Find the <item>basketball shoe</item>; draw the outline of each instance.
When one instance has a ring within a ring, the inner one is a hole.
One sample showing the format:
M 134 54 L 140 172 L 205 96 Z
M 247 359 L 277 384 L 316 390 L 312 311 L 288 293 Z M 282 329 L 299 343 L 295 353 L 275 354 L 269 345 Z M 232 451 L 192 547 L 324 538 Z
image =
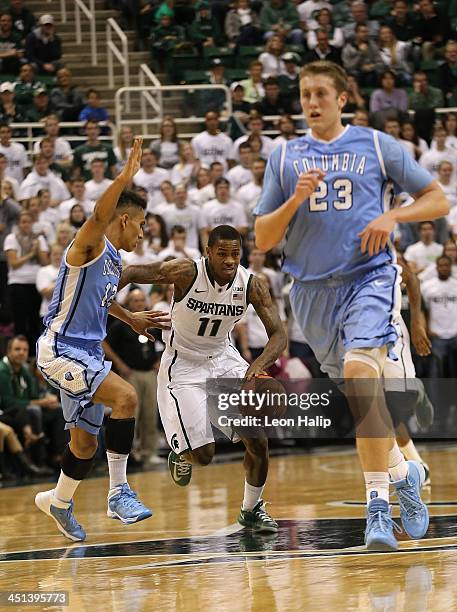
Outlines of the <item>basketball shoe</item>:
M 52 490 L 38 493 L 35 498 L 35 503 L 38 508 L 53 519 L 56 523 L 58 528 L 64 536 L 73 541 L 82 541 L 86 539 L 86 534 L 83 528 L 77 521 L 73 513 L 73 501 L 67 502 L 63 502 L 53 499 L 54 490 Z
M 415 461 L 407 461 L 408 471 L 406 478 L 399 481 L 392 482 L 400 505 L 400 515 L 403 527 L 406 533 L 413 539 L 419 539 L 423 537 L 428 529 L 429 521 L 429 515 L 427 507 L 421 499 L 420 494 L 420 490 L 425 481 L 425 471 L 423 466 L 419 463 Z
M 179 455 L 174 452 L 175 451 L 170 451 L 168 458 L 168 467 L 172 478 L 175 483 L 180 486 L 187 486 L 190 482 L 192 475 L 192 464 Z
M 265 532 L 276 533 L 278 530 L 278 523 L 265 511 L 265 504 L 263 500 L 259 500 L 252 510 L 244 510 L 241 508 L 238 518 L 238 523 L 257 532 Z
M 367 525 L 365 533 L 365 543 L 368 550 L 377 551 L 390 551 L 397 550 L 398 544 L 394 534 L 394 530 L 400 533 L 401 529 L 393 520 L 391 516 L 391 510 L 386 500 L 375 497 L 369 502 L 367 512 Z
M 138 500 L 137 495 L 129 486 L 127 482 L 110 490 L 108 497 L 108 503 L 107 516 L 114 519 L 118 519 L 125 524 L 135 523 L 148 518 L 152 516 L 152 511 L 146 507 L 143 503 Z

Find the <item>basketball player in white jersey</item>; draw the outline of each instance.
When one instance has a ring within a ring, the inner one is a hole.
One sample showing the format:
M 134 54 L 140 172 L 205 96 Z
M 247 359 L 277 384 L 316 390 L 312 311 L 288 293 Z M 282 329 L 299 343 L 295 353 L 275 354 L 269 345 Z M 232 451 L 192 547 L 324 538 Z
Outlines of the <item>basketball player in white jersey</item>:
M 235 433 L 231 427 L 222 427 L 208 411 L 207 379 L 234 378 L 249 380 L 265 371 L 283 352 L 287 343 L 286 335 L 267 286 L 240 265 L 241 236 L 232 226 L 222 225 L 213 229 L 208 237 L 207 256 L 197 261 L 179 260 L 142 266 L 130 266 L 125 269 L 121 281 L 121 287 L 135 277 L 136 282 L 174 284 L 174 296 L 171 316 L 172 326 L 166 337 L 166 348 L 162 357 L 158 378 L 158 402 L 161 419 L 171 450 L 168 461 L 172 478 L 177 485 L 184 486 L 190 483 L 192 464 L 207 465 L 213 459 L 215 448 L 211 422 L 232 440 Z M 261 498 L 268 471 L 268 440 L 264 434 L 257 437 L 245 437 L 244 432 L 237 432 L 246 447 L 244 462 L 246 474 L 244 499 L 238 521 L 243 525 L 260 532 L 276 532 L 279 526 L 268 514 Z M 261 355 L 249 366 L 230 341 L 230 332 L 246 311 L 249 303 L 253 305 L 267 332 L 269 339 Z
M 401 315 L 396 321 L 398 337 L 394 350 L 398 360 L 387 358 L 383 372 L 386 401 L 391 413 L 396 435 L 397 444 L 407 460 L 413 460 L 421 463 L 425 471 L 425 479 L 424 486 L 431 484 L 429 468 L 418 452 L 410 435 L 406 423 L 414 412 L 420 425 L 426 427 L 430 425 L 433 419 L 433 407 L 427 395 L 422 381 L 416 377 L 416 373 L 411 353 L 411 340 L 418 355 L 424 357 L 431 353 L 431 342 L 427 335 L 425 321 L 421 306 L 420 285 L 416 275 L 401 254 L 397 254 L 397 260 L 402 269 L 402 281 L 406 287 L 410 309 L 410 317 L 411 339 L 406 325 Z

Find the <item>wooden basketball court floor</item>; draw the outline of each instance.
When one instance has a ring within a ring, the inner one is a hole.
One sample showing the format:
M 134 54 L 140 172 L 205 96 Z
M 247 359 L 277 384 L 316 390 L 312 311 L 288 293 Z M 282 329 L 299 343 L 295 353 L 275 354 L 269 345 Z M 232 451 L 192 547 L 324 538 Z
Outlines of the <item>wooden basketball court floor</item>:
M 85 543 L 69 544 L 56 530 L 52 521 L 37 510 L 32 502 L 36 492 L 50 487 L 43 484 L 0 490 L 0 591 L 69 591 L 69 606 L 65 608 L 38 606 L 43 609 L 131 612 L 200 612 L 339 611 L 412 612 L 457 610 L 457 447 L 428 447 L 423 454 L 432 471 L 432 488 L 427 492 L 431 516 L 430 529 L 425 539 L 414 542 L 402 539 L 397 553 L 369 553 L 363 548 L 364 492 L 355 453 L 350 449 L 306 455 L 292 455 L 272 458 L 265 498 L 272 504 L 267 507 L 280 524 L 279 534 L 267 537 L 248 533 L 235 522 L 243 492 L 243 472 L 241 462 L 220 463 L 195 470 L 191 486 L 182 489 L 173 484 L 166 469 L 131 475 L 130 483 L 154 510 L 153 518 L 128 527 L 106 517 L 107 478 L 89 479 L 80 486 L 76 498 L 76 515 L 89 534 Z M 6 610 L 31 608 L 19 605 L 0 608 Z M 394 515 L 398 517 L 398 507 L 394 506 Z

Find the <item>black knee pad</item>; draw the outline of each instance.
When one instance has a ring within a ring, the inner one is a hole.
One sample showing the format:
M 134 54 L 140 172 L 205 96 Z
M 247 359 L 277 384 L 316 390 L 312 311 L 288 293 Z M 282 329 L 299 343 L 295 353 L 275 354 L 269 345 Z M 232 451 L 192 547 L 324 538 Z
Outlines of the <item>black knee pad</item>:
M 95 453 L 92 458 L 84 459 L 77 458 L 72 452 L 68 444 L 62 456 L 61 468 L 65 475 L 75 480 L 80 481 L 87 477 L 94 463 Z
M 112 451 L 119 454 L 129 454 L 131 451 L 133 443 L 135 427 L 135 418 L 117 419 L 109 418 L 106 426 L 105 437 L 106 447 L 108 451 Z

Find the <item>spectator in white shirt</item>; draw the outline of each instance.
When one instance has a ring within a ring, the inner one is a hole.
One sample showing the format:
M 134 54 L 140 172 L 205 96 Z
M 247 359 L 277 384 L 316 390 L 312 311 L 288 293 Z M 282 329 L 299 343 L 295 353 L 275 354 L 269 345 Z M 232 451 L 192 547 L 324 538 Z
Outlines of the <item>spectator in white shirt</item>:
M 42 154 L 38 154 L 34 159 L 34 165 L 32 171 L 21 184 L 19 190 L 19 200 L 21 201 L 37 195 L 39 189 L 49 189 L 51 196 L 51 200 L 53 204 L 59 204 L 60 202 L 69 198 L 70 194 L 63 180 L 54 173 L 49 170 L 49 162 Z
M 70 183 L 70 189 L 73 197 L 60 203 L 57 209 L 59 214 L 60 220 L 64 221 L 68 220 L 71 208 L 77 203 L 82 205 L 87 216 L 90 216 L 95 206 L 95 201 L 87 199 L 87 197 L 85 184 L 83 178 L 75 178 Z
M 225 134 L 220 131 L 219 126 L 219 113 L 215 111 L 208 111 L 205 116 L 206 130 L 195 136 L 192 140 L 192 146 L 196 156 L 204 166 L 209 167 L 211 163 L 217 161 L 223 164 L 225 171 L 228 167 L 227 160 L 229 159 L 232 146 L 232 140 Z
M 442 245 L 434 241 L 435 235 L 435 225 L 433 221 L 424 221 L 419 224 L 419 234 L 420 240 L 407 248 L 404 254 L 404 258 L 410 265 L 413 272 L 417 274 L 421 272 L 431 263 L 435 262 L 442 253 L 443 249 Z
M 428 312 L 428 320 L 430 335 L 432 343 L 432 353 L 435 358 L 432 362 L 430 375 L 434 377 L 441 377 L 445 374 L 443 366 L 444 359 L 447 358 L 449 371 L 448 376 L 455 378 L 457 374 L 456 354 L 457 348 L 457 280 L 451 277 L 451 270 L 452 264 L 451 259 L 445 256 L 441 256 L 436 261 L 438 277 L 425 282 L 421 288 L 423 300 Z
M 275 34 L 270 37 L 266 44 L 265 51 L 259 55 L 258 60 L 261 62 L 263 67 L 262 72 L 262 77 L 264 80 L 270 77 L 276 77 L 286 72 L 285 64 L 281 57 L 284 51 L 284 42 L 282 36 Z
M 37 236 L 41 235 L 45 238 L 48 245 L 53 243 L 55 238 L 55 228 L 48 222 L 40 220 L 40 201 L 38 197 L 31 197 L 23 203 L 23 209 L 28 211 L 32 218 L 33 223 L 32 228 L 33 233 Z
M 246 142 L 251 135 L 255 135 L 260 137 L 262 144 L 260 155 L 266 160 L 270 154 L 274 149 L 276 145 L 272 139 L 262 134 L 262 130 L 264 126 L 263 120 L 260 114 L 255 111 L 251 111 L 249 120 L 247 125 L 249 132 L 245 135 L 240 137 L 234 141 L 231 151 L 230 156 L 231 159 L 238 163 L 239 161 L 239 147 L 241 143 Z
M 454 177 L 455 175 L 453 166 L 451 162 L 444 160 L 439 163 L 438 168 L 438 183 L 443 190 L 451 206 L 451 210 L 456 206 L 457 202 L 457 182 Z
M 215 183 L 215 199 L 208 202 L 202 207 L 200 217 L 201 242 L 204 249 L 206 249 L 209 232 L 215 227 L 219 225 L 229 225 L 236 228 L 243 236 L 246 233 L 248 224 L 246 215 L 243 206 L 238 202 L 230 197 L 230 182 L 226 179 L 220 176 Z
M 278 126 L 281 134 L 272 141 L 275 147 L 279 146 L 293 139 L 298 137 L 296 130 L 294 121 L 291 116 L 286 114 L 279 119 Z
M 178 184 L 175 189 L 175 202 L 167 206 L 161 213 L 166 225 L 169 234 L 174 226 L 182 226 L 186 231 L 186 245 L 194 249 L 198 249 L 199 245 L 199 230 L 198 226 L 200 213 L 199 207 L 188 203 L 187 190 L 185 184 Z
M 209 172 L 209 176 L 210 182 L 199 189 L 197 193 L 189 194 L 189 199 L 199 207 L 211 200 L 215 199 L 215 183 L 217 179 L 224 176 L 224 166 L 219 162 L 213 162 L 210 167 Z
M 451 276 L 457 279 L 457 246 L 455 240 L 450 239 L 444 244 L 443 251 L 443 255 L 449 257 L 452 263 Z M 438 273 L 437 269 L 436 262 L 431 264 L 420 273 L 418 277 L 421 283 L 438 277 Z
M 183 183 L 189 186 L 194 184 L 196 181 L 197 174 L 201 166 L 200 160 L 196 158 L 191 143 L 183 142 L 179 148 L 179 163 L 174 165 L 171 171 L 171 182 L 175 185 Z
M 323 9 L 328 9 L 328 11 L 332 11 L 332 4 L 324 0 L 307 0 L 297 5 L 297 11 L 299 15 L 301 21 L 305 23 L 309 28 L 311 26 L 308 22 L 316 20 L 319 12 Z
M 445 143 L 447 134 L 444 128 L 438 125 L 434 130 L 434 136 L 436 143 L 436 149 L 431 149 L 422 154 L 419 160 L 419 164 L 432 174 L 436 178 L 438 178 L 438 172 L 439 164 L 443 161 L 450 161 L 453 167 L 453 173 L 452 178 L 456 181 L 457 157 L 457 153 L 454 149 L 446 147 Z
M 211 182 L 210 171 L 206 168 L 201 167 L 198 171 L 196 177 L 196 187 L 189 189 L 188 194 L 189 202 L 199 207 L 204 203 L 215 197 L 214 191 L 214 187 Z M 223 166 L 221 165 L 223 171 Z
M 249 221 L 249 225 L 252 225 L 253 220 L 252 213 L 261 195 L 266 165 L 266 161 L 260 158 L 252 163 L 252 170 L 253 180 L 242 187 L 237 191 L 235 196 L 237 201 L 239 201 L 243 206 Z
M 44 317 L 47 313 L 53 293 L 58 275 L 63 254 L 63 249 L 59 244 L 54 244 L 50 249 L 50 264 L 42 267 L 38 271 L 36 278 L 36 287 L 42 298 L 40 310 L 40 317 Z
M 12 187 L 13 198 L 16 200 L 18 199 L 19 186 L 19 182 L 13 177 L 8 174 L 8 161 L 6 157 L 3 153 L 0 153 L 0 182 L 8 181 Z
M 120 252 L 124 265 L 146 265 L 159 261 L 159 257 L 151 250 L 147 248 L 147 239 L 139 240 L 133 252 L 129 252 L 121 250 Z M 116 301 L 123 304 L 128 296 L 133 286 L 129 284 L 116 293 Z M 147 297 L 147 305 L 149 309 L 149 294 L 153 284 L 145 284 L 135 283 L 135 285 L 142 289 Z
M 226 177 L 229 181 L 233 192 L 237 192 L 242 186 L 248 183 L 252 180 L 252 175 L 251 168 L 253 159 L 251 145 L 247 142 L 242 142 L 239 147 L 239 155 L 240 163 L 231 168 L 226 174 Z
M 171 238 L 168 247 L 163 250 L 159 253 L 159 258 L 163 261 L 168 257 L 192 259 L 199 259 L 201 256 L 200 250 L 187 246 L 186 231 L 184 227 L 177 225 L 172 228 L 171 233 Z
M 39 203 L 40 212 L 39 216 L 39 220 L 48 223 L 53 227 L 54 232 L 60 220 L 60 214 L 58 208 L 59 205 L 52 205 L 50 190 L 46 189 L 42 189 L 38 191 L 37 196 Z
M 173 185 L 170 180 L 166 180 L 161 183 L 160 188 L 160 199 L 155 209 L 156 213 L 161 215 L 169 206 L 175 202 L 175 189 Z
M 134 135 L 132 128 L 129 126 L 123 125 L 120 129 L 118 134 L 117 145 L 113 150 L 115 155 L 117 159 L 116 169 L 119 174 L 124 167 L 128 158 L 133 145 Z
M 25 169 L 30 167 L 30 163 L 23 145 L 15 142 L 11 142 L 12 131 L 9 125 L 4 123 L 5 124 L 0 124 L 0 153 L 4 154 L 8 161 L 7 174 L 13 177 L 19 184 L 23 181 L 25 174 Z
M 95 158 L 90 163 L 90 169 L 92 176 L 91 180 L 86 181 L 85 186 L 85 192 L 87 199 L 96 202 L 106 190 L 113 182 L 111 179 L 105 178 L 105 160 Z
M 54 157 L 53 161 L 58 164 L 65 167 L 70 167 L 72 163 L 73 155 L 70 143 L 65 139 L 59 136 L 60 125 L 59 124 L 59 119 L 56 115 L 52 114 L 43 119 L 46 135 L 54 144 Z M 40 145 L 41 139 L 35 142 L 33 151 L 35 154 L 40 152 Z
M 3 248 L 6 254 L 8 265 L 8 287 L 10 298 L 10 303 L 14 305 L 12 312 L 16 335 L 22 334 L 26 336 L 33 352 L 41 330 L 39 312 L 42 298 L 36 289 L 36 277 L 41 265 L 48 265 L 48 245 L 43 235 L 37 236 L 33 233 L 33 219 L 29 212 L 23 211 L 19 217 L 16 231 L 6 237 Z
M 413 143 L 409 141 L 400 138 L 401 130 L 400 123 L 398 119 L 392 118 L 387 118 L 384 123 L 384 131 L 398 141 L 401 146 L 415 159 L 415 147 Z
M 147 212 L 153 212 L 156 206 L 160 203 L 161 199 L 160 185 L 163 181 L 170 180 L 169 171 L 165 169 L 157 167 L 158 159 L 157 154 L 149 149 L 143 149 L 143 153 L 141 163 L 141 167 L 134 177 L 134 185 L 143 187 L 148 192 L 148 197 Z

